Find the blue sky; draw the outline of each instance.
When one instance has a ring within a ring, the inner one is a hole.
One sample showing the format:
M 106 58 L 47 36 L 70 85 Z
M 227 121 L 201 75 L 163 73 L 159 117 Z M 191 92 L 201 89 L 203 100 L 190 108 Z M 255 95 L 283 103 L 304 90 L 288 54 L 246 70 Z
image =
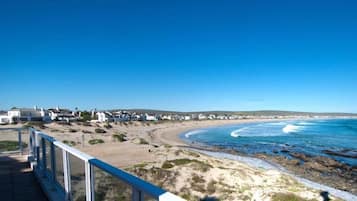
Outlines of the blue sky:
M 0 2 L 0 87 L 0 109 L 7 109 L 13 106 L 22 107 L 31 107 L 35 105 L 46 107 L 61 106 L 71 108 L 77 107 L 81 109 L 144 108 L 186 111 L 211 110 L 263 110 L 270 109 L 327 112 L 357 112 L 357 11 L 357 2 L 340 0 L 332 1 L 273 1 L 136 1 L 132 0 L 114 1 L 30 1 L 5 0 Z

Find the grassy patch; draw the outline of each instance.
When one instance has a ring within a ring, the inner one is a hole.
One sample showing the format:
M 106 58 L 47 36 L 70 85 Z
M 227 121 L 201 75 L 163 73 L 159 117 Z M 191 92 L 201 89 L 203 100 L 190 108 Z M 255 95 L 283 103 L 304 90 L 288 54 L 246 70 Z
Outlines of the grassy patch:
M 139 144 L 148 144 L 150 143 L 145 140 L 146 139 L 140 138 L 139 141 L 140 139 Z
M 216 186 L 214 186 L 218 183 L 214 180 L 211 180 L 207 185 L 207 192 L 210 194 L 214 194 L 216 190 Z
M 114 134 L 113 133 L 112 138 L 116 141 L 122 142 L 127 141 L 127 137 L 124 133 L 120 133 L 118 134 Z
M 7 151 L 14 151 L 19 150 L 19 145 L 18 141 L 10 141 L 4 140 L 6 141 L 0 141 L 0 152 Z M 27 147 L 27 144 L 23 142 L 22 141 L 23 147 L 23 148 Z
M 163 146 L 166 148 L 172 148 L 172 145 L 166 144 Z
M 82 133 L 89 134 L 93 133 L 91 132 L 93 131 L 86 130 L 82 130 Z
M 169 169 L 175 166 L 171 163 L 167 161 L 165 161 L 162 166 L 163 169 Z
M 91 145 L 104 143 L 104 140 L 100 139 L 92 139 L 88 141 L 89 145 L 90 143 Z
M 68 145 L 71 146 L 75 146 L 76 144 L 76 142 L 74 141 L 63 140 L 63 143 Z
M 113 127 L 108 123 L 106 123 L 103 127 L 107 129 L 109 129 Z
M 137 164 L 132 167 L 134 168 L 143 168 L 148 165 L 146 164 L 148 163 L 139 163 L 141 164 Z
M 95 131 L 95 133 L 106 133 L 106 131 L 105 130 L 100 128 L 96 128 Z
M 295 195 L 291 193 L 275 193 L 271 198 L 272 201 L 288 201 L 286 200 L 291 201 L 310 201 L 307 199 L 305 199 L 299 196 Z
M 194 173 L 193 175 L 192 173 L 192 181 L 196 183 L 205 183 L 205 181 L 202 176 L 200 176 Z
M 43 122 L 39 121 L 31 121 L 26 123 L 21 127 L 25 128 L 36 127 L 40 127 L 38 128 L 43 129 L 47 128 L 44 124 Z
M 184 158 L 180 159 L 177 159 L 165 161 L 162 168 L 168 169 L 173 167 L 176 166 L 184 165 L 188 164 L 193 163 L 194 170 L 195 169 L 203 172 L 207 172 L 212 166 L 201 161 L 200 161 L 193 159 Z

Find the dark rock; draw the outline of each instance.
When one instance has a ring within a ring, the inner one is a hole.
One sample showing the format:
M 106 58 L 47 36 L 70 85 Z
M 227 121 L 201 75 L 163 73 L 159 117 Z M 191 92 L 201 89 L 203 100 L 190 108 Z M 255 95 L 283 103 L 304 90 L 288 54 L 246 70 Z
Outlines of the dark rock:
M 348 150 L 344 149 L 346 150 L 339 151 L 325 150 L 322 151 L 322 152 L 329 155 L 340 156 L 348 158 L 357 158 L 357 153 L 356 151 Z
M 288 153 L 292 156 L 305 162 L 309 161 L 311 157 L 310 155 L 306 155 L 302 153 L 292 152 Z

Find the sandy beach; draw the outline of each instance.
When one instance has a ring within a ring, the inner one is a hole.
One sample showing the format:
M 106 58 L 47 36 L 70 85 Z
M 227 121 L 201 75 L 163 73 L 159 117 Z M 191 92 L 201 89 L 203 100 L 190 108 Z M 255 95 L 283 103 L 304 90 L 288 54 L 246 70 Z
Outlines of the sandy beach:
M 255 167 L 241 161 L 224 158 L 214 157 L 191 149 L 179 138 L 179 134 L 190 130 L 223 125 L 268 121 L 275 121 L 264 119 L 252 119 L 248 120 L 218 120 L 171 122 L 151 122 L 111 123 L 109 128 L 105 123 L 73 123 L 66 125 L 55 123 L 46 124 L 39 129 L 48 134 L 83 151 L 115 166 L 123 169 L 179 195 L 188 200 L 198 200 L 204 198 L 216 198 L 220 200 L 279 200 L 279 198 L 298 198 L 302 200 L 322 200 L 321 191 L 307 186 L 292 176 L 276 169 L 267 169 Z M 115 135 L 125 135 L 125 140 L 118 140 Z M 330 200 L 340 200 L 334 196 L 330 195 Z M 106 133 L 97 133 L 97 129 L 102 129 Z M 99 139 L 103 143 L 92 143 Z

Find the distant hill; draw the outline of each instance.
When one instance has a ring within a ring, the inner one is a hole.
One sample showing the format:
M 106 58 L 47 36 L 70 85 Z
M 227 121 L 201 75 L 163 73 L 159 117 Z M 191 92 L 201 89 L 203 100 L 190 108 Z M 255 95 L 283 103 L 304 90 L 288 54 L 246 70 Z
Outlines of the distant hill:
M 288 111 L 274 110 L 269 110 L 247 111 L 194 111 L 190 112 L 172 111 L 161 110 L 147 109 L 114 109 L 109 111 L 115 111 L 122 110 L 130 112 L 145 113 L 166 114 L 199 114 L 197 113 L 206 114 L 227 115 L 236 115 L 257 116 L 295 116 L 293 115 L 300 116 L 356 116 L 357 118 L 357 113 L 337 113 L 329 112 L 325 113 L 307 112 Z

